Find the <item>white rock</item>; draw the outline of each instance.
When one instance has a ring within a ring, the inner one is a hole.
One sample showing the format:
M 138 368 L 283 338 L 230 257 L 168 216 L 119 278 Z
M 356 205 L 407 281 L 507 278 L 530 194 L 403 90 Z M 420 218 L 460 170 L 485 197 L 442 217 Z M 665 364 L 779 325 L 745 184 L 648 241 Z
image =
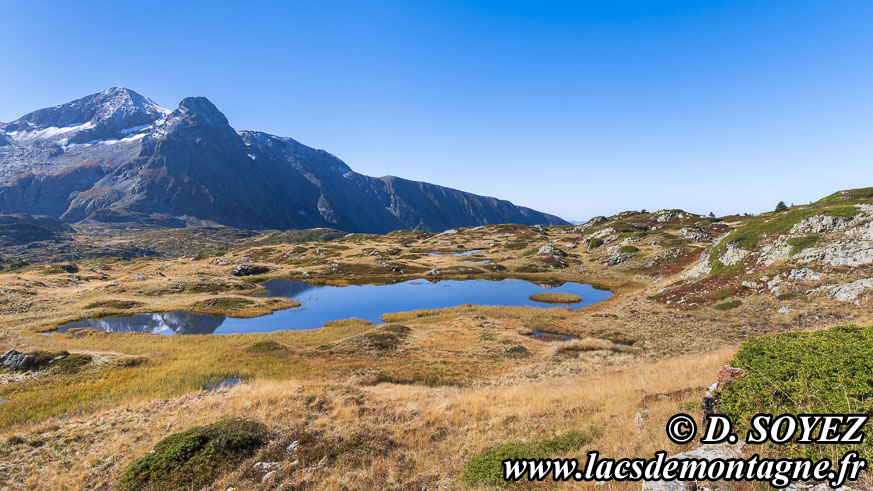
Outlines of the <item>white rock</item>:
M 728 266 L 736 264 L 742 261 L 751 253 L 749 251 L 739 247 L 734 244 L 728 244 L 725 251 L 719 259 L 724 265 Z
M 844 302 L 851 302 L 856 300 L 857 298 L 868 290 L 873 289 L 873 278 L 865 278 L 831 288 L 827 295 L 829 297 Z
M 822 214 L 806 218 L 793 226 L 790 232 L 792 235 L 821 234 L 826 234 L 834 232 L 846 227 L 850 220 L 840 217 L 836 217 Z
M 793 269 L 788 273 L 788 278 L 801 281 L 817 281 L 821 279 L 821 275 L 809 269 L 802 268 L 800 269 Z
M 873 263 L 873 242 L 869 241 L 843 241 L 833 243 L 820 247 L 815 247 L 804 250 L 800 256 L 799 261 L 804 264 L 815 262 L 822 262 L 834 266 L 844 265 L 849 266 L 856 266 Z

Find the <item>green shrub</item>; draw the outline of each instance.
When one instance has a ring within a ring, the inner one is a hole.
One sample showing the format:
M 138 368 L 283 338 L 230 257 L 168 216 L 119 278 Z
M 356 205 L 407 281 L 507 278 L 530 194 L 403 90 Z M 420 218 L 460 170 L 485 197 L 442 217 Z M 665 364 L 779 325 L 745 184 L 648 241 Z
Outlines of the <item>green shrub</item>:
M 577 432 L 569 432 L 551 439 L 531 442 L 511 442 L 487 449 L 475 455 L 466 463 L 462 478 L 465 483 L 471 486 L 489 485 L 494 486 L 507 486 L 515 483 L 503 480 L 503 466 L 502 461 L 506 459 L 519 458 L 535 459 L 562 456 L 587 444 L 591 441 L 591 437 L 585 434 Z
M 507 249 L 517 250 L 526 248 L 528 244 L 524 242 L 506 242 L 503 247 Z
M 727 266 L 720 261 L 716 259 L 711 265 L 710 275 L 731 276 L 737 274 L 741 270 L 742 266 L 741 264 L 736 264 L 729 266 Z
M 710 298 L 716 301 L 720 301 L 729 298 L 735 294 L 734 287 L 725 287 L 710 293 Z
M 739 300 L 734 300 L 732 301 L 726 302 L 719 304 L 715 305 L 714 308 L 721 311 L 724 311 L 736 308 L 740 306 L 742 302 Z
M 788 208 L 784 201 L 780 201 L 777 205 L 775 209 L 775 212 L 781 212 L 786 211 L 789 209 Z
M 603 239 L 599 238 L 595 238 L 597 239 L 593 239 L 589 242 L 588 249 L 591 250 L 595 249 L 599 247 L 604 243 Z
M 239 419 L 227 419 L 205 426 L 193 427 L 185 431 L 168 436 L 155 445 L 153 451 L 134 462 L 124 470 L 119 483 L 123 489 L 166 489 L 199 488 L 207 486 L 222 472 L 234 467 L 242 460 L 250 456 L 267 441 L 267 430 L 261 423 Z
M 786 242 L 794 248 L 794 252 L 799 252 L 807 248 L 813 247 L 817 245 L 821 240 L 821 236 L 817 234 L 811 234 L 801 237 L 789 238 Z
M 873 414 L 873 373 L 870 362 L 873 358 L 873 327 L 844 326 L 819 331 L 776 334 L 742 342 L 730 365 L 746 370 L 746 375 L 723 388 L 718 395 L 724 412 L 744 433 L 752 416 L 761 412 L 775 415 L 784 414 Z M 862 444 L 797 445 L 792 443 L 767 447 L 771 452 L 790 458 L 837 459 L 849 450 L 857 450 L 861 458 L 869 460 L 873 455 L 873 440 L 865 438 Z M 820 432 L 820 424 L 813 437 Z
M 619 252 L 625 254 L 629 254 L 638 252 L 639 250 L 636 246 L 626 245 L 619 248 Z

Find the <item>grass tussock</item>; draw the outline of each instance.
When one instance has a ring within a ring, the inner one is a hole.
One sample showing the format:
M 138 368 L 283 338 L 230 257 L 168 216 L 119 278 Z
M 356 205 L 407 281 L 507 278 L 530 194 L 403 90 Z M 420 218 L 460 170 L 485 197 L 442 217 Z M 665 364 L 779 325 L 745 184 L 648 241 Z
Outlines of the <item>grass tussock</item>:
M 219 473 L 233 467 L 245 458 L 251 455 L 267 441 L 267 428 L 261 423 L 239 419 L 225 419 L 209 425 L 195 427 L 166 437 L 155 445 L 153 451 L 133 463 L 123 473 L 120 480 L 120 488 L 130 490 L 159 490 L 166 489 L 199 488 L 210 484 Z
M 582 297 L 574 294 L 564 293 L 538 293 L 529 296 L 529 299 L 536 302 L 559 304 L 567 304 L 578 303 L 582 301 Z
M 83 307 L 86 309 L 97 309 L 120 310 L 128 310 L 140 307 L 144 305 L 143 302 L 128 300 L 123 300 L 112 299 L 94 302 L 93 302 Z
M 243 351 L 250 353 L 266 353 L 279 351 L 283 351 L 288 350 L 286 346 L 282 344 L 272 340 L 266 340 L 254 343 L 244 348 Z

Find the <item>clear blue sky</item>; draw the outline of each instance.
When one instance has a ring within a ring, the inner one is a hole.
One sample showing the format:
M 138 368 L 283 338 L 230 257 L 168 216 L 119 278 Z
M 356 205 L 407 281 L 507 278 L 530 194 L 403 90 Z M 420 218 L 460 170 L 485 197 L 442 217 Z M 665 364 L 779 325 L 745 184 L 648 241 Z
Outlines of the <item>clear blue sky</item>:
M 184 96 L 207 95 L 238 129 L 259 129 L 331 151 L 359 172 L 377 176 L 397 175 L 499 197 L 575 220 L 628 209 L 678 207 L 702 213 L 756 212 L 771 209 L 777 201 L 805 203 L 842 188 L 873 186 L 873 4 L 870 0 L 664 1 L 347 1 L 320 0 L 301 2 L 3 2 L 0 6 L 1 67 L 0 121 L 10 121 L 36 108 L 55 105 L 116 85 L 129 87 L 173 109 Z

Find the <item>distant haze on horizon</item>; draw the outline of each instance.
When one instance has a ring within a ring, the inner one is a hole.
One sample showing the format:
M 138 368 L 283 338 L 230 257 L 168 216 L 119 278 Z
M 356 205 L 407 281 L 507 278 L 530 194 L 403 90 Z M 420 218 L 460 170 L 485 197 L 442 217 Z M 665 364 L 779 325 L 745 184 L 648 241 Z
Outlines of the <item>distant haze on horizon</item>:
M 5 46 L 0 83 L 0 121 L 12 121 L 31 111 L 64 103 L 113 86 L 126 86 L 173 110 L 184 96 L 207 96 L 237 129 L 263 130 L 329 151 L 364 175 L 395 175 L 497 197 L 574 221 L 634 209 L 680 208 L 697 213 L 726 214 L 769 211 L 781 200 L 800 205 L 845 188 L 873 186 L 873 56 L 872 1 L 647 1 L 527 2 L 513 1 L 357 2 L 327 1 L 240 4 L 188 2 L 113 3 L 15 2 L 5 4 L 0 33 Z

